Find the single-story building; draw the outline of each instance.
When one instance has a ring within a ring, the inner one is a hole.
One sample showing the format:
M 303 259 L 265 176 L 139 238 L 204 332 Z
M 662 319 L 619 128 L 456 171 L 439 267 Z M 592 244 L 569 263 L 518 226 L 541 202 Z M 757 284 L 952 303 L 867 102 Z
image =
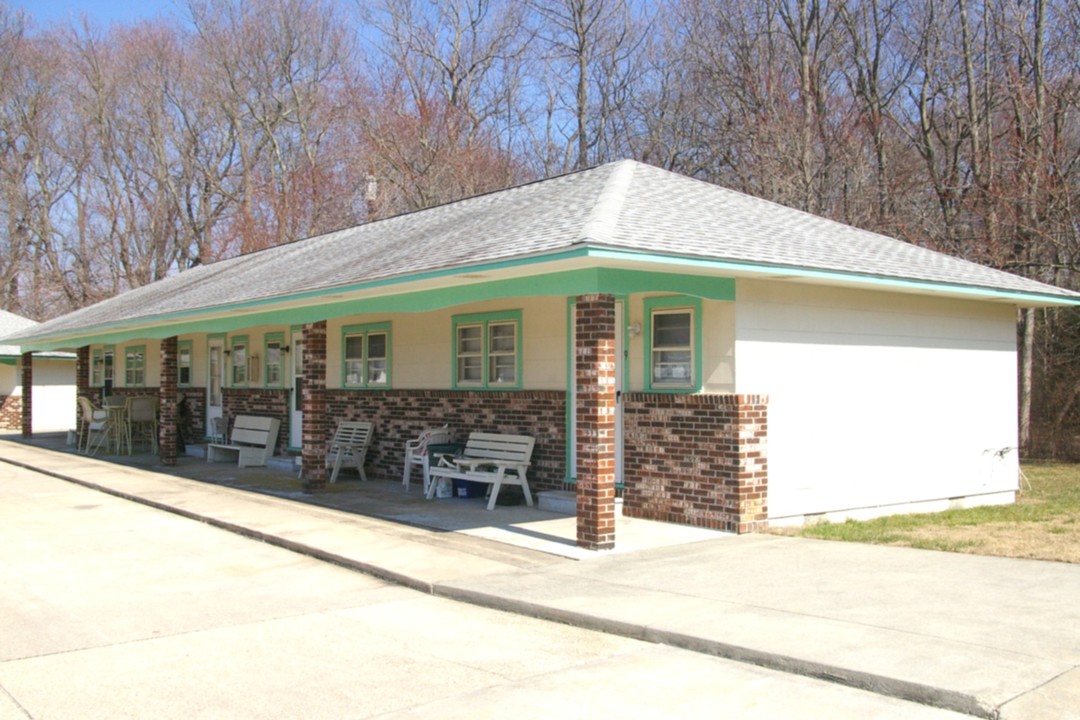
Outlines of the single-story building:
M 160 394 L 162 461 L 176 459 L 175 412 L 181 399 L 199 437 L 215 417 L 248 414 L 278 417 L 283 427 L 277 451 L 302 453 L 305 488 L 317 492 L 327 477 L 321 459 L 338 420 L 372 420 L 377 425 L 369 465 L 374 474 L 400 477 L 404 442 L 425 428 L 448 423 L 463 439 L 471 430 L 532 435 L 536 439 L 529 476 L 532 488 L 576 491 L 579 545 L 598 549 L 614 545 L 614 497 L 621 492 L 626 515 L 742 532 L 782 523 L 1012 501 L 1018 489 L 1016 309 L 1076 304 L 1080 295 L 631 161 L 621 161 L 204 265 L 40 325 L 17 338 L 26 353 L 69 349 L 78 354 L 78 392 L 96 398 L 101 391 Z
M 44 352 L 36 355 L 36 375 L 34 379 L 36 404 L 32 416 L 33 428 L 26 428 L 31 432 L 65 431 L 75 427 L 76 416 L 75 355 L 69 352 Z M 22 430 L 24 398 L 20 363 L 21 353 L 19 346 L 0 344 L 0 431 Z M 0 309 L 0 338 L 31 329 L 40 324 L 35 321 Z

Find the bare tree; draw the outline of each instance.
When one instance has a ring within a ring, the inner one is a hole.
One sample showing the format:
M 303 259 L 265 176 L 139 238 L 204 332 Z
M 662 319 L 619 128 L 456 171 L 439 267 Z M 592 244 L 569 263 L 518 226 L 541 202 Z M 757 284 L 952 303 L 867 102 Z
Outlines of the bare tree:
M 636 89 L 635 79 L 642 70 L 639 52 L 651 24 L 645 7 L 630 0 L 537 0 L 528 3 L 536 19 L 535 32 L 538 38 L 537 83 L 545 99 L 538 156 L 545 174 L 587 167 L 598 162 L 611 159 L 611 148 L 617 147 L 618 126 Z
M 521 177 L 512 153 L 518 137 L 522 63 L 530 39 L 523 27 L 522 7 L 517 3 L 486 0 L 441 0 L 432 3 L 415 0 L 385 0 L 365 10 L 367 21 L 380 32 L 369 54 L 369 66 L 375 70 L 357 112 L 371 171 L 379 184 L 378 213 L 427 207 L 468 195 L 503 187 Z

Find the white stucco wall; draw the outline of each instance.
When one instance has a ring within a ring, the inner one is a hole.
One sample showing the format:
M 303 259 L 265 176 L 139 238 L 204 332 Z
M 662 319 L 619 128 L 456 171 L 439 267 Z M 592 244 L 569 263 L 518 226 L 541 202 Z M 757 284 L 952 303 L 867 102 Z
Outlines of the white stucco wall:
M 63 431 L 76 428 L 75 360 L 40 357 L 34 357 L 32 361 L 32 401 L 33 433 Z M 22 395 L 21 370 L 16 373 L 16 385 L 12 391 L 12 395 Z
M 946 507 L 953 498 L 968 497 L 966 504 L 1008 501 L 1017 484 L 1017 407 L 1015 311 L 1011 306 L 871 292 L 860 292 L 781 283 L 740 282 L 737 289 L 736 320 L 737 392 L 769 395 L 769 513 L 773 522 L 826 512 L 863 517 L 910 509 L 910 503 L 931 503 L 926 509 Z M 994 453 L 1004 448 L 1014 448 L 1001 460 Z

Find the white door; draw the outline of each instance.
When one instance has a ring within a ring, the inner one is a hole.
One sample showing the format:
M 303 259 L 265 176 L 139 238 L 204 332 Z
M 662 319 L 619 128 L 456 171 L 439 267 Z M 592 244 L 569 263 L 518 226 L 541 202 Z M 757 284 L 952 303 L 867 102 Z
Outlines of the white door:
M 223 361 L 224 340 L 221 338 L 209 339 L 208 350 L 208 361 L 206 409 L 206 435 L 212 435 L 215 421 L 221 419 L 223 415 L 222 379 L 224 370 Z
M 291 382 L 289 426 L 289 444 L 291 448 L 298 449 L 302 448 L 302 425 L 303 421 L 302 402 L 303 362 L 303 334 L 301 330 L 292 332 L 291 341 Z
M 619 300 L 615 306 L 615 383 L 616 397 L 615 424 L 615 482 L 620 485 L 623 481 L 623 408 L 622 395 L 624 383 L 624 371 L 626 355 L 624 334 L 625 326 L 623 303 Z M 577 452 L 576 389 L 576 368 L 572 368 L 569 391 L 570 412 L 569 433 L 567 440 L 569 444 L 569 464 L 572 469 L 571 476 L 577 478 Z M 570 331 L 570 361 L 576 363 L 576 314 L 572 319 Z

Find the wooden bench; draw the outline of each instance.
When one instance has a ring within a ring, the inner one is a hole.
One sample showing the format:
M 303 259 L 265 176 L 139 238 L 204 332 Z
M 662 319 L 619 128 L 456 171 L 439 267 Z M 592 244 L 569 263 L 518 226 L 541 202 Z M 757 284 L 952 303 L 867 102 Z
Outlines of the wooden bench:
M 219 460 L 230 460 L 236 455 L 238 467 L 265 466 L 268 458 L 273 454 L 276 445 L 280 423 L 277 418 L 240 415 L 236 417 L 228 444 L 211 443 L 207 445 L 207 463 Z
M 334 468 L 328 482 L 335 483 L 344 460 L 349 459 L 354 463 L 362 481 L 367 480 L 364 470 L 365 459 L 372 437 L 373 423 L 358 421 L 343 421 L 338 424 L 336 432 L 330 443 L 325 466 Z
M 427 499 L 434 498 L 438 478 L 458 479 L 491 484 L 492 488 L 487 506 L 488 511 L 493 509 L 502 485 L 516 485 L 522 488 L 527 505 L 532 506 L 533 501 L 527 481 L 527 473 L 535 441 L 531 436 L 472 432 L 460 457 L 443 457 L 439 464 L 430 467 L 429 472 L 432 479 L 426 495 Z

